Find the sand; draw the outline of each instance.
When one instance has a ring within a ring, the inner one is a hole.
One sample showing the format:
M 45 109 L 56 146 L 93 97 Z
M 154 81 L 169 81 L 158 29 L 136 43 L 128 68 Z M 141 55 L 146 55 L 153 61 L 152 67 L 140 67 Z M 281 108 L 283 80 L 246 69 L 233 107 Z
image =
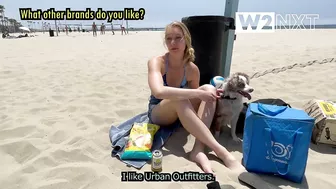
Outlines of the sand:
M 39 32 L 38 37 L 6 40 L 0 39 L 0 159 L 2 166 L 0 170 L 0 187 L 8 189 L 20 188 L 29 189 L 61 189 L 146 188 L 176 189 L 181 188 L 205 189 L 208 182 L 144 182 L 139 188 L 139 182 L 131 183 L 121 182 L 121 171 L 135 171 L 142 172 L 150 170 L 150 165 L 146 165 L 139 171 L 133 168 L 128 167 L 117 159 L 111 157 L 111 146 L 108 134 L 111 125 L 116 125 L 146 110 L 150 92 L 147 83 L 147 59 L 165 52 L 162 32 L 133 32 L 127 36 L 123 36 L 118 32 L 115 36 L 108 32 L 104 36 L 92 37 L 91 33 L 84 34 L 72 33 L 68 36 L 63 33 L 53 38 Z M 234 48 L 231 72 L 241 71 L 249 74 L 274 68 L 316 60 L 321 61 L 327 58 L 336 58 L 336 30 L 317 30 L 313 31 L 280 31 L 270 34 L 238 34 Z M 336 87 L 336 61 L 325 64 L 316 64 L 303 68 L 294 68 L 278 74 L 270 74 L 250 80 L 255 90 L 252 101 L 261 98 L 281 98 L 296 108 L 302 108 L 303 104 L 313 98 L 335 100 Z M 336 149 L 311 144 L 305 178 L 302 184 L 295 184 L 285 180 L 270 176 L 262 176 L 261 181 L 268 182 L 279 188 L 336 188 Z M 195 138 L 181 129 L 173 135 L 164 148 L 164 172 L 202 171 L 199 167 L 187 159 Z M 224 188 L 247 188 L 238 182 L 236 175 L 232 173 L 212 156 L 210 156 L 212 166 L 217 175 L 217 179 Z M 229 133 L 223 133 L 222 142 L 238 159 L 242 158 L 241 147 L 229 140 Z

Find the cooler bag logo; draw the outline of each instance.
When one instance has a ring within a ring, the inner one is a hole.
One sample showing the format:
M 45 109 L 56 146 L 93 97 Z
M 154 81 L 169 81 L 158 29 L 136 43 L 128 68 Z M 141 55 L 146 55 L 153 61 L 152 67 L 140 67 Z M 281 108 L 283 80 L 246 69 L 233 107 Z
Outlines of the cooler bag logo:
M 293 146 L 289 144 L 289 145 L 286 146 L 281 143 L 277 142 L 271 141 L 271 145 L 272 157 L 269 157 L 269 153 L 267 150 L 267 154 L 266 159 L 271 159 L 275 162 L 284 163 L 284 164 L 288 164 L 288 160 L 290 159 L 292 150 L 293 150 Z

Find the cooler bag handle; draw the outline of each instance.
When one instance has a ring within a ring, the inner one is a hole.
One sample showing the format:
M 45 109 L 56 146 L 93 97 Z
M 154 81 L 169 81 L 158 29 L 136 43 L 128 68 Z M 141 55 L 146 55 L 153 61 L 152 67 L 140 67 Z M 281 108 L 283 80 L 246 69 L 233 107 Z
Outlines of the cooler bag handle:
M 288 162 L 287 166 L 287 170 L 284 172 L 280 171 L 278 167 L 273 160 L 272 147 L 271 133 L 272 134 L 271 128 L 265 128 L 266 134 L 267 132 L 266 137 L 267 137 L 266 140 L 268 152 L 269 155 L 271 160 L 276 168 L 276 169 L 279 174 L 284 176 L 285 175 L 289 173 L 292 163 L 295 151 L 294 150 L 298 148 L 300 139 L 302 137 L 303 133 L 299 131 L 293 131 L 293 133 L 295 132 L 293 145 L 292 149 Z M 286 150 L 288 149 L 283 149 Z
M 275 116 L 285 111 L 288 107 L 286 106 L 269 105 L 261 104 L 263 103 L 258 103 L 258 110 L 263 113 L 270 116 Z

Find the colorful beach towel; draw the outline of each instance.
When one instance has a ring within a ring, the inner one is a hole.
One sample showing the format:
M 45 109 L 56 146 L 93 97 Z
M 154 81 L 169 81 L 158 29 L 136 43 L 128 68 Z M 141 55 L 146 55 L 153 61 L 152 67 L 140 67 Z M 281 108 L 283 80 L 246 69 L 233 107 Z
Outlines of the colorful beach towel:
M 125 147 L 127 142 L 132 128 L 134 123 L 151 123 L 146 112 L 139 114 L 117 126 L 112 125 L 109 132 L 109 136 L 112 146 L 112 150 L 111 157 L 118 157 L 118 159 L 128 165 L 138 169 L 142 168 L 147 162 L 146 160 L 121 160 L 120 157 L 124 153 Z M 180 120 L 178 120 L 170 126 L 161 127 L 156 133 L 154 137 L 153 144 L 151 150 L 161 149 L 175 130 L 181 126 Z

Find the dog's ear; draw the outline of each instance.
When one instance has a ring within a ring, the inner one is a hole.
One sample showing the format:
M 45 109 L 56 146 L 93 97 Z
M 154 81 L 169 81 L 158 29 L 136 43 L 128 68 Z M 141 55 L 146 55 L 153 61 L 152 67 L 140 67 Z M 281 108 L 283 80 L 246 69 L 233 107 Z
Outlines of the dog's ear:
M 248 84 L 250 83 L 250 79 L 249 75 L 245 74 L 247 73 L 240 72 L 235 73 L 238 75 L 240 75 L 246 78 L 247 85 Z
M 231 78 L 229 78 L 227 85 L 227 90 L 232 91 L 234 91 L 236 89 L 236 85 L 237 85 L 239 79 L 238 74 L 233 74 Z

